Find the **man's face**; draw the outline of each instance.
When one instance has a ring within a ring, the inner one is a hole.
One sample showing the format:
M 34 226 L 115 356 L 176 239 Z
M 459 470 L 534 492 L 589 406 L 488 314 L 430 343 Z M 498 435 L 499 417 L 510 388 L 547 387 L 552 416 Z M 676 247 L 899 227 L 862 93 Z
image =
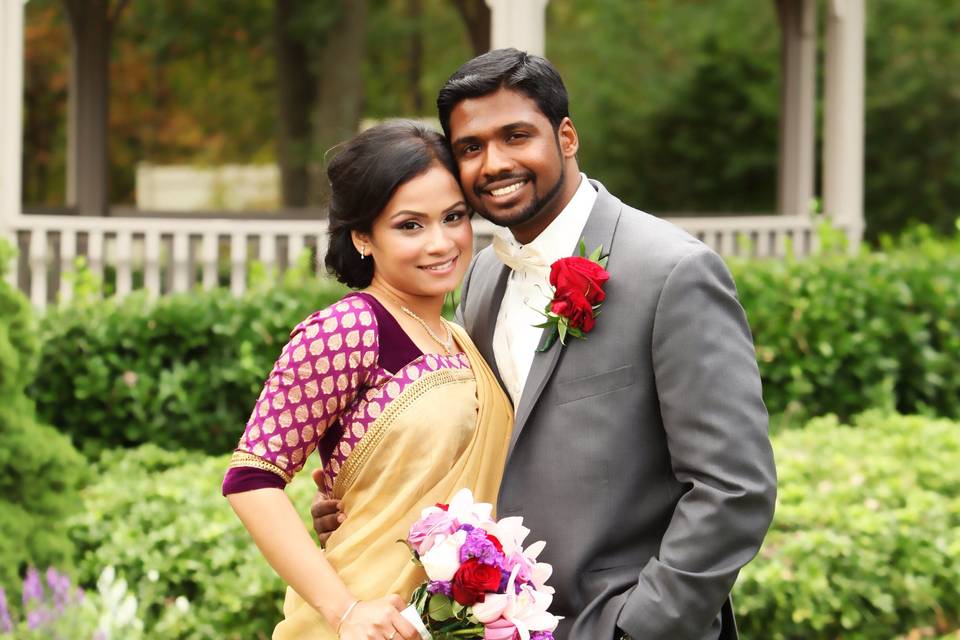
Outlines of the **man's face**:
M 519 231 L 535 231 L 533 238 L 554 219 L 566 203 L 565 184 L 565 163 L 576 153 L 576 132 L 567 118 L 556 132 L 531 98 L 510 89 L 501 89 L 491 94 L 462 101 L 453 108 L 449 123 L 452 148 L 459 167 L 460 181 L 469 204 L 484 217 L 501 226 L 510 227 L 520 240 Z

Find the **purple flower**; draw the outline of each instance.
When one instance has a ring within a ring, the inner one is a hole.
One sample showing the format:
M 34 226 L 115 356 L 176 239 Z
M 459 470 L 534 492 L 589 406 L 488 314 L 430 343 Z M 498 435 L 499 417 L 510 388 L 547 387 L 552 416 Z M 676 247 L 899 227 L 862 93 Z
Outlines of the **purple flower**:
M 35 630 L 46 624 L 49 619 L 49 612 L 44 608 L 39 608 L 31 611 L 27 614 L 27 622 L 29 630 Z
M 448 581 L 430 581 L 427 588 L 427 591 L 432 594 L 441 594 L 452 598 L 452 584 Z
M 24 608 L 32 601 L 36 600 L 39 604 L 44 598 L 45 593 L 39 574 L 35 568 L 30 567 L 24 580 L 23 587 L 22 597 Z
M 467 534 L 466 540 L 460 549 L 460 562 L 462 563 L 472 558 L 478 559 L 481 563 L 496 567 L 504 571 L 505 567 L 504 563 L 505 559 L 503 553 L 497 549 L 493 542 L 489 539 L 486 531 L 480 528 L 475 528 L 471 527 Z
M 0 586 L 0 632 L 8 632 L 12 631 L 13 627 L 8 607 L 6 596 L 4 589 Z
M 50 567 L 46 573 L 46 581 L 51 590 L 53 602 L 57 610 L 62 612 L 69 603 L 70 599 L 71 584 L 68 576 L 64 574 L 59 574 L 54 568 Z
M 553 632 L 545 631 L 536 631 L 531 633 L 530 640 L 554 640 Z

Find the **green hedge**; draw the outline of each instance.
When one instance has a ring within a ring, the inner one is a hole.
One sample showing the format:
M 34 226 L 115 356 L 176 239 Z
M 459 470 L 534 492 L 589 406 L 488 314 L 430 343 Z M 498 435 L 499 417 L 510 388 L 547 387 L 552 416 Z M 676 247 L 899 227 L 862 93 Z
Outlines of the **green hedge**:
M 152 304 L 137 296 L 124 302 L 86 301 L 50 312 L 42 321 L 41 383 L 31 386 L 41 417 L 71 435 L 84 451 L 151 442 L 170 448 L 182 447 L 216 453 L 233 448 L 264 378 L 291 328 L 309 313 L 341 296 L 345 290 L 331 283 L 294 274 L 276 286 L 261 285 L 239 300 L 223 290 L 174 296 Z M 771 413 L 788 415 L 791 422 L 831 412 L 846 417 L 873 407 L 959 418 L 960 410 L 960 320 L 960 240 L 938 240 L 919 233 L 899 245 L 855 257 L 833 250 L 814 258 L 787 261 L 733 260 L 731 266 L 754 333 L 766 400 Z
M 782 261 L 734 260 L 730 263 L 754 335 L 766 402 L 771 412 L 809 417 L 833 413 L 847 417 L 873 407 L 886 407 L 904 413 L 924 413 L 960 419 L 960 309 L 960 239 L 935 239 L 922 229 L 896 246 L 888 245 L 881 251 L 852 256 L 838 250 L 815 258 Z
M 917 417 L 887 416 L 874 412 L 860 415 L 849 427 L 830 417 L 813 420 L 802 430 L 785 431 L 773 438 L 780 482 L 775 520 L 758 558 L 744 569 L 733 596 L 745 640 L 805 638 L 810 640 L 842 638 L 848 640 L 893 638 L 917 629 L 935 629 L 941 633 L 960 627 L 960 461 L 960 423 Z
M 32 311 L 26 298 L 6 282 L 5 274 L 13 250 L 0 239 L 0 444 L 0 576 L 0 585 L 19 584 L 19 575 L 28 565 L 67 564 L 74 551 L 58 525 L 78 507 L 77 491 L 85 476 L 84 458 L 72 447 L 69 439 L 52 428 L 37 421 L 33 404 L 24 391 L 29 385 L 46 384 L 46 372 L 42 370 L 34 383 L 39 345 Z
M 942 633 L 957 629 L 960 616 L 960 465 L 960 423 L 874 412 L 861 415 L 849 426 L 829 417 L 813 420 L 805 429 L 786 431 L 774 437 L 780 484 L 777 513 L 760 555 L 743 570 L 733 596 L 744 640 L 892 639 L 920 629 Z M 82 553 L 78 563 L 82 580 L 90 585 L 104 565 L 114 565 L 130 582 L 140 601 L 148 638 L 267 638 L 279 615 L 282 587 L 219 492 L 227 457 L 167 452 L 149 444 L 136 450 L 108 452 L 98 469 L 100 481 L 83 492 L 83 514 L 68 521 L 68 531 Z M 304 471 L 287 491 L 304 516 L 312 493 L 312 482 Z M 180 613 L 173 602 L 182 595 L 190 601 L 189 613 Z
M 133 446 L 150 441 L 168 448 L 186 448 L 218 453 L 234 448 L 264 380 L 292 328 L 313 311 L 326 306 L 344 294 L 344 288 L 325 280 L 301 278 L 270 286 L 264 282 L 239 299 L 225 290 L 169 296 L 150 303 L 140 294 L 122 301 L 91 299 L 51 311 L 42 322 L 43 346 L 41 356 L 43 382 L 31 389 L 42 417 L 70 434 L 85 453 L 95 453 L 104 447 Z
M 249 535 L 220 493 L 220 483 L 229 461 L 229 456 L 206 457 L 198 453 L 170 452 L 149 444 L 136 449 L 105 451 L 97 470 L 100 480 L 83 491 L 83 513 L 67 522 L 67 530 L 79 550 L 78 568 L 81 583 L 92 585 L 104 566 L 113 565 L 130 583 L 139 601 L 147 637 L 232 639 L 267 638 L 280 615 L 284 587 L 259 553 Z M 305 516 L 314 488 L 306 471 L 286 490 Z M 175 603 L 182 596 L 189 602 L 189 613 L 184 614 Z

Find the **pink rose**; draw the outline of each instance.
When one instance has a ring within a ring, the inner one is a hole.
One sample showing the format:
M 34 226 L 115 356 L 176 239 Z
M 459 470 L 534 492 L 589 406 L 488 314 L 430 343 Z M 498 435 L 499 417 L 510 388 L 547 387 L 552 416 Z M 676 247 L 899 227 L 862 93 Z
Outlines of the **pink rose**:
M 407 541 L 417 552 L 421 556 L 427 552 L 433 545 L 438 536 L 448 536 L 456 530 L 455 522 L 446 511 L 438 508 L 415 523 L 410 529 Z

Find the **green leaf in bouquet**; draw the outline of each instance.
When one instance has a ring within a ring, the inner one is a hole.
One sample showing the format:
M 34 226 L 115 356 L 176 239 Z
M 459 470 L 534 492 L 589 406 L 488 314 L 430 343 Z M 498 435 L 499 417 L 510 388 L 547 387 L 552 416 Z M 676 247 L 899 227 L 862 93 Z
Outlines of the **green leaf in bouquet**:
M 453 617 L 453 603 L 451 599 L 442 594 L 436 594 L 430 598 L 428 608 L 428 614 L 431 619 L 438 621 L 446 621 Z
M 409 603 L 414 606 L 416 610 L 422 617 L 424 613 L 427 603 L 430 597 L 428 590 L 428 583 L 424 583 L 415 590 L 411 596 Z

